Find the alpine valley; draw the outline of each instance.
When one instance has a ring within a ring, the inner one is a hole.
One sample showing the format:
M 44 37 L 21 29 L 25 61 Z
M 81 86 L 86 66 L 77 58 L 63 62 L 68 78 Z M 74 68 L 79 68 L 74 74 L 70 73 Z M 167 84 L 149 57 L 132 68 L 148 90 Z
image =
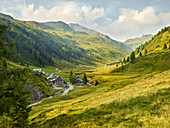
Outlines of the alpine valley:
M 0 13 L 0 18 L 0 107 L 0 127 L 5 128 L 83 128 L 169 128 L 170 124 L 170 71 L 170 26 L 162 28 L 156 35 L 145 35 L 140 38 L 130 39 L 124 42 L 120 42 L 112 39 L 106 35 L 80 25 L 71 23 L 67 24 L 61 21 L 55 22 L 47 22 L 23 21 L 17 20 L 8 15 Z

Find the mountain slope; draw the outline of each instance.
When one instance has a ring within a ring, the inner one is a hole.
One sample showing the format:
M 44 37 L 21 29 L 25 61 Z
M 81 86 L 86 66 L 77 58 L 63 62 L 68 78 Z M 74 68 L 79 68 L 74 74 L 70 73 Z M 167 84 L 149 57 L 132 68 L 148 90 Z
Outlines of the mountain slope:
M 86 127 L 119 127 L 123 128 L 130 127 L 163 127 L 168 128 L 170 124 L 169 116 L 170 112 L 169 107 L 170 97 L 169 93 L 170 89 L 170 49 L 164 49 L 158 50 L 154 49 L 153 48 L 154 52 L 142 56 L 135 59 L 134 63 L 128 63 L 120 67 L 109 67 L 94 69 L 90 69 L 83 71 L 78 71 L 80 75 L 80 72 L 86 72 L 87 76 L 90 81 L 99 81 L 99 85 L 96 87 L 88 87 L 77 90 L 75 90 L 69 94 L 63 97 L 56 97 L 52 99 L 48 99 L 33 108 L 32 112 L 30 114 L 30 120 L 34 119 L 31 123 L 31 127 L 38 127 L 42 128 L 49 127 L 79 127 L 77 128 Z M 164 38 L 165 33 L 168 33 L 164 29 L 162 33 L 162 38 L 159 37 L 160 34 L 154 36 L 154 42 L 157 43 L 157 38 L 164 42 L 168 37 Z M 150 48 L 149 44 L 146 48 Z
M 166 27 L 160 31 L 154 36 L 153 35 L 152 39 L 146 42 L 135 49 L 134 53 L 134 57 L 132 57 L 132 52 L 129 56 L 130 60 L 131 58 L 130 62 L 129 62 L 115 70 L 112 71 L 115 72 L 132 72 L 145 73 L 149 73 L 153 72 L 169 70 L 170 68 L 170 64 L 169 66 L 170 60 L 170 27 Z M 132 60 L 135 56 L 134 63 Z
M 76 24 L 70 23 L 69 26 L 75 31 L 88 33 L 87 34 L 94 36 L 98 36 L 103 37 L 106 36 L 94 30 L 90 29 L 89 29 L 78 24 Z
M 137 37 L 133 39 L 129 39 L 124 42 L 123 43 L 127 45 L 133 49 L 134 51 L 135 49 L 136 48 L 142 44 L 146 43 L 145 42 L 150 40 L 153 36 L 152 34 L 147 34 L 149 35 L 144 35 L 140 37 Z
M 141 73 L 139 74 L 146 73 L 159 72 L 161 71 L 170 70 L 170 50 L 162 50 L 164 51 L 159 51 L 145 55 L 141 57 L 136 58 L 133 64 L 131 63 L 129 63 L 123 66 L 123 70 L 122 67 L 118 68 L 117 70 L 113 70 L 113 72 L 120 72 L 137 73 Z
M 135 49 L 135 53 L 138 54 L 140 52 L 143 54 L 145 54 L 146 50 L 148 54 L 149 53 L 154 52 L 165 50 L 163 49 L 165 44 L 167 45 L 167 48 L 169 48 L 170 44 L 170 26 L 168 27 L 163 28 L 161 31 L 160 31 L 148 41 L 144 44 L 140 46 Z
M 152 59 L 153 54 L 148 54 L 145 58 L 137 59 L 133 65 L 129 65 L 129 67 L 125 67 L 125 70 L 131 66 L 133 70 L 126 71 L 124 72 L 120 71 L 120 73 L 114 72 L 111 73 L 108 68 L 93 69 L 86 71 L 92 73 L 87 73 L 88 79 L 92 78 L 99 81 L 99 86 L 75 90 L 69 94 L 63 97 L 56 97 L 52 99 L 48 99 L 43 102 L 39 105 L 35 106 L 30 114 L 30 120 L 34 119 L 31 123 L 31 127 L 38 127 L 42 128 L 49 127 L 79 127 L 77 128 L 86 127 L 120 127 L 124 128 L 129 127 L 163 127 L 168 128 L 169 124 L 170 125 L 168 116 L 170 112 L 169 109 L 169 104 L 170 100 L 169 96 L 170 86 L 170 67 L 163 68 L 164 62 L 167 58 L 169 63 L 170 57 L 168 57 L 162 60 L 160 59 L 163 55 L 164 57 L 170 53 L 170 51 L 165 51 L 162 55 L 153 53 L 155 56 L 152 61 L 153 61 L 153 69 L 159 65 L 163 69 L 152 70 L 152 72 L 146 72 L 143 75 L 140 70 L 144 64 L 142 64 L 137 68 L 138 64 L 147 58 Z M 149 71 L 150 66 L 145 65 L 144 69 Z M 154 64 L 157 57 L 160 57 L 157 64 Z M 140 68 L 138 71 L 134 70 Z M 161 66 L 159 64 L 162 62 Z
M 62 30 L 66 32 L 67 31 L 71 31 L 69 32 L 73 31 L 70 27 L 70 26 L 65 23 L 61 21 L 57 21 L 59 22 L 47 22 L 42 24 L 46 25 L 52 27 L 52 28 Z
M 2 14 L 0 16 L 0 24 L 6 24 L 9 28 L 6 34 L 7 35 L 5 39 L 7 43 L 12 42 L 16 42 L 16 51 L 21 55 L 20 61 L 33 65 L 40 66 L 50 65 L 59 67 L 60 68 L 69 67 L 81 64 L 90 65 L 99 65 L 111 62 L 121 58 L 129 53 L 123 46 L 119 45 L 121 43 L 112 40 L 104 36 L 102 37 L 89 35 L 84 33 L 75 33 L 68 25 L 63 22 L 54 22 L 40 23 L 32 21 L 21 21 L 10 19 Z
M 119 42 L 110 38 L 110 37 L 101 33 L 91 29 L 89 29 L 85 27 L 78 24 L 75 24 L 71 23 L 69 24 L 71 28 L 76 32 L 74 33 L 77 33 L 81 32 L 82 34 L 82 32 L 89 35 L 94 36 L 102 37 L 109 40 L 113 43 L 121 47 L 130 51 L 132 50 L 129 46 L 121 42 Z

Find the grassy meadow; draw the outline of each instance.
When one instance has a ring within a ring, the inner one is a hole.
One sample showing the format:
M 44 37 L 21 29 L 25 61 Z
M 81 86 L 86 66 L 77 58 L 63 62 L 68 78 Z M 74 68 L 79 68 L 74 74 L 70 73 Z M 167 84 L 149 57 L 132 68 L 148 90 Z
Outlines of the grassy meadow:
M 131 127 L 129 128 L 138 127 L 149 127 L 153 128 L 158 127 L 163 127 L 168 128 L 170 125 L 170 121 L 169 117 L 170 111 L 169 107 L 170 101 L 170 70 L 167 68 L 169 67 L 157 70 L 157 64 L 154 60 L 150 62 L 156 70 L 151 72 L 145 72 L 141 73 L 136 70 L 140 67 L 135 67 L 135 64 L 132 67 L 137 69 L 132 72 L 125 72 L 119 71 L 120 66 L 115 70 L 116 66 L 109 66 L 98 68 L 81 67 L 74 69 L 65 69 L 59 74 L 67 79 L 71 70 L 75 73 L 81 76 L 84 71 L 87 75 L 90 82 L 94 83 L 97 79 L 100 85 L 92 87 L 86 86 L 82 88 L 76 89 L 69 93 L 68 95 L 55 97 L 51 99 L 44 99 L 42 103 L 38 105 L 33 107 L 29 117 L 31 127 L 37 127 L 44 128 L 48 127 L 55 128 L 62 128 L 81 127 L 79 128 L 88 127 L 103 127 L 107 128 L 114 127 Z M 130 64 L 125 66 L 125 70 L 128 70 L 132 65 Z M 142 60 L 140 58 L 134 63 L 140 63 L 138 62 Z M 162 60 L 167 59 L 166 57 L 162 57 Z M 143 56 L 143 58 L 147 58 L 149 56 Z M 170 52 L 168 51 L 165 52 L 168 53 Z M 165 53 L 161 53 L 164 55 Z

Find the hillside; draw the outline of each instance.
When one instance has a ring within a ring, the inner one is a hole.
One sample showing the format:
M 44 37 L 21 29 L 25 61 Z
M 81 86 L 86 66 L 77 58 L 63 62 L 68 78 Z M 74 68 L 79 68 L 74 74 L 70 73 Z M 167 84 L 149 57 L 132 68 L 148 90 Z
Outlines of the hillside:
M 127 45 L 121 42 L 119 42 L 110 38 L 110 37 L 101 33 L 91 29 L 85 27 L 78 24 L 76 24 L 70 23 L 69 25 L 72 29 L 72 30 L 76 31 L 73 33 L 80 33 L 87 34 L 93 36 L 97 36 L 108 39 L 109 40 L 113 43 L 127 50 L 131 51 L 132 49 Z
M 11 17 L 0 13 L 0 23 L 8 26 L 8 28 L 5 39 L 7 43 L 12 42 L 16 42 L 16 48 L 17 52 L 21 57 L 19 62 L 32 65 L 41 66 L 49 65 L 54 66 L 61 68 L 69 67 L 73 67 L 80 64 L 89 65 L 101 65 L 112 62 L 125 56 L 129 53 L 125 45 L 118 42 L 114 41 L 106 36 L 101 37 L 96 35 L 91 35 L 81 32 L 74 31 L 70 26 L 65 23 L 60 21 L 58 22 L 54 22 L 40 23 L 32 21 L 20 21 L 12 19 Z
M 170 46 L 170 27 L 166 27 L 164 28 L 160 31 L 148 41 L 144 44 L 140 46 L 135 49 L 135 53 L 136 55 L 140 52 L 143 54 L 147 53 L 151 53 L 159 51 L 163 51 L 164 50 L 164 45 L 166 44 L 167 48 L 165 48 L 166 49 L 168 49 Z
M 70 26 L 65 23 L 61 21 L 57 21 L 59 22 L 47 22 L 42 24 L 45 25 L 52 27 L 54 29 L 60 30 L 66 32 L 67 31 L 72 32 L 70 31 L 74 31 L 69 27 Z
M 148 54 L 141 57 L 136 58 L 133 64 L 131 63 L 129 63 L 123 66 L 123 70 L 122 67 L 119 68 L 115 70 L 112 71 L 114 72 L 118 72 L 135 73 L 144 74 L 148 73 L 157 72 L 163 71 L 170 70 L 170 50 L 162 50 L 164 51 L 160 51 Z
M 98 68 L 79 69 L 75 70 L 75 74 L 80 74 L 86 72 L 87 75 L 90 82 L 98 81 L 99 85 L 95 87 L 80 87 L 69 94 L 63 97 L 56 97 L 52 99 L 47 99 L 39 105 L 33 107 L 33 110 L 31 111 L 29 119 L 31 120 L 31 127 L 38 127 L 42 128 L 49 127 L 55 128 L 56 127 L 79 127 L 77 128 L 86 127 L 122 127 L 120 128 L 133 127 L 137 128 L 146 127 L 163 127 L 168 128 L 170 124 L 170 120 L 168 115 L 170 114 L 169 106 L 170 98 L 170 64 L 170 50 L 166 49 L 156 50 L 155 48 L 154 52 L 144 55 L 135 59 L 133 63 L 129 62 L 122 66 L 117 67 L 113 66 L 109 66 Z M 69 74 L 68 70 L 66 71 L 63 70 L 62 74 Z M 159 35 L 154 36 L 155 40 L 158 39 Z M 163 35 L 161 41 L 166 40 Z
M 142 44 L 146 43 L 145 42 L 150 40 L 153 36 L 152 34 L 147 34 L 149 35 L 144 35 L 140 37 L 137 37 L 133 39 L 128 39 L 124 42 L 123 43 L 127 45 L 133 49 L 134 50 L 139 46 Z
M 95 69 L 90 69 L 81 72 L 87 72 L 88 79 L 92 78 L 99 81 L 99 86 L 96 87 L 86 88 L 75 90 L 68 95 L 63 97 L 56 97 L 52 99 L 47 99 L 42 103 L 34 107 L 33 108 L 29 120 L 35 119 L 31 123 L 31 127 L 38 127 L 42 128 L 49 127 L 110 127 L 151 127 L 155 126 L 168 128 L 169 124 L 169 120 L 168 115 L 170 114 L 169 107 L 170 76 L 170 67 L 164 68 L 162 64 L 162 69 L 153 70 L 154 72 L 142 74 L 134 69 L 133 72 L 109 72 L 113 67 Z M 136 65 L 136 69 L 138 69 L 137 65 L 142 61 L 140 60 L 136 60 L 137 62 L 133 64 Z M 157 67 L 157 64 L 152 63 L 154 67 Z M 155 54 L 155 58 L 159 56 L 159 54 Z M 159 63 L 163 63 L 160 59 Z M 169 52 L 166 53 L 169 54 Z
M 16 63 L 9 61 L 9 58 L 13 58 L 15 57 L 15 53 L 13 49 L 14 44 L 12 43 L 9 44 L 5 43 L 5 32 L 8 28 L 4 25 L 0 25 L 0 109 L 0 127 L 4 128 L 3 127 L 7 128 L 12 127 L 24 127 L 28 126 L 28 119 L 29 113 L 31 109 L 28 106 L 31 102 L 39 100 L 47 96 L 54 94 L 56 91 L 52 89 L 52 87 L 47 85 L 47 81 L 45 79 L 40 73 L 36 73 L 31 70 L 27 67 L 21 66 Z

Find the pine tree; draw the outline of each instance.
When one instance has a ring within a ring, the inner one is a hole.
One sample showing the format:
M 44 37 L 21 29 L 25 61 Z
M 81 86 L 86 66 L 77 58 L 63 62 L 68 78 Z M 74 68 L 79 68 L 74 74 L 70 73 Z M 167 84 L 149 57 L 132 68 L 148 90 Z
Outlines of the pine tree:
M 3 60 L 3 65 L 6 69 L 7 67 L 7 63 L 5 57 Z
M 69 80 L 72 84 L 73 73 L 71 70 L 69 77 Z
M 122 70 L 124 70 L 123 62 L 121 63 L 122 65 Z
M 165 43 L 163 49 L 167 49 L 167 45 Z
M 130 56 L 130 59 L 131 63 L 134 63 L 135 57 L 135 53 L 133 51 Z
M 0 24 L 0 59 L 1 61 L 3 57 L 7 58 L 7 59 L 11 58 L 14 54 L 15 53 L 8 51 L 12 49 L 14 48 L 12 47 L 16 44 L 15 43 L 11 43 L 7 44 L 4 42 L 5 36 L 5 31 L 7 30 L 7 26 L 3 25 Z
M 97 86 L 99 84 L 97 80 L 96 79 L 95 86 Z
M 123 62 L 125 65 L 126 63 L 126 61 L 124 57 Z
M 69 81 L 73 84 L 77 83 L 77 78 L 73 76 L 73 72 L 71 70 L 69 77 Z
M 127 58 L 127 62 L 129 62 L 129 55 Z
M 142 53 L 140 51 L 139 56 L 142 57 Z
M 145 49 L 145 56 L 148 52 L 147 49 Z
M 9 57 L 13 56 L 13 52 L 10 51 L 10 46 L 12 49 L 13 44 L 8 44 L 4 43 L 4 32 L 6 31 L 7 27 L 4 25 L 0 25 L 0 61 L 3 67 L 6 67 L 6 69 L 0 71 L 0 117 L 4 117 L 1 119 L 3 120 L 1 124 L 0 122 L 0 127 L 27 127 L 28 123 L 28 119 L 29 113 L 31 108 L 26 107 L 29 105 L 28 98 L 28 93 L 30 92 L 26 91 L 26 90 L 24 86 L 26 83 L 26 79 L 24 73 L 25 70 L 21 71 L 18 69 L 8 69 L 7 67 L 6 59 L 11 58 Z
M 88 82 L 86 74 L 84 72 L 83 83 L 84 84 L 86 84 Z

